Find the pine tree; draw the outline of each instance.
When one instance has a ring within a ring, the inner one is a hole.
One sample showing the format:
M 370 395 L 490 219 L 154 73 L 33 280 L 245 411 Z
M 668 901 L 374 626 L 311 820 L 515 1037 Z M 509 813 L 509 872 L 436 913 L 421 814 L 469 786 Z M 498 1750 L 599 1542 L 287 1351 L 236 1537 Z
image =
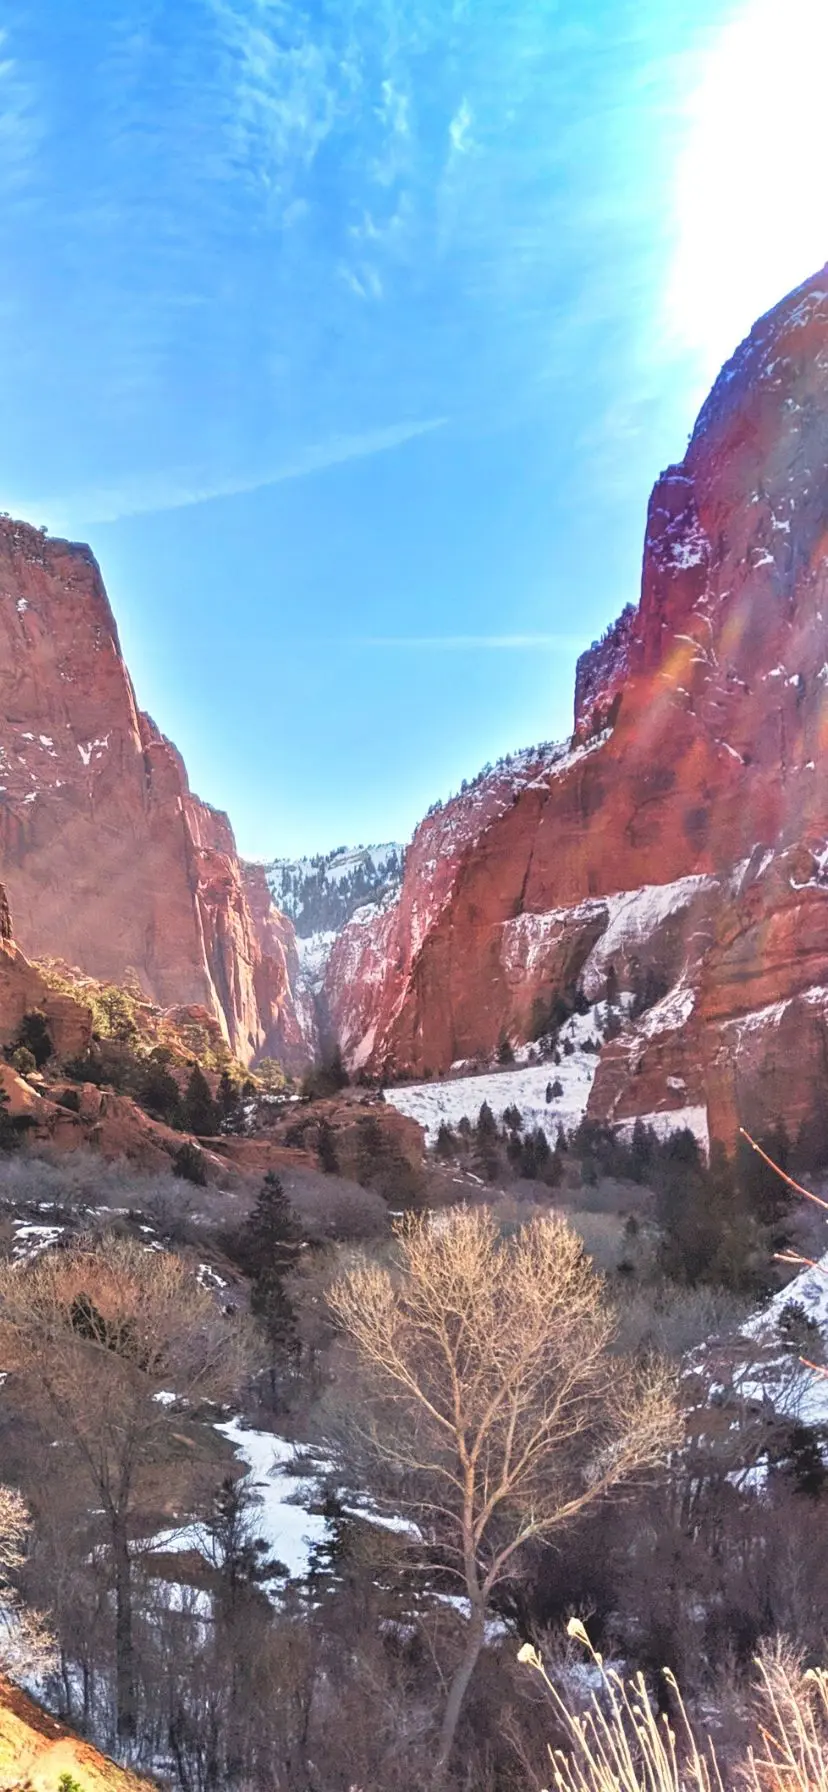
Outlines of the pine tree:
M 302 1230 L 279 1178 L 274 1172 L 267 1172 L 253 1208 L 235 1240 L 233 1254 L 252 1281 L 250 1303 L 252 1312 L 261 1323 L 268 1346 L 268 1370 L 272 1402 L 276 1407 L 280 1404 L 285 1377 L 292 1373 L 299 1350 L 295 1311 L 283 1282 L 294 1266 L 303 1241 Z
M 242 1479 L 226 1476 L 214 1494 L 210 1530 L 214 1552 L 218 1559 L 219 1581 L 217 1591 L 221 1617 L 233 1616 L 262 1583 L 288 1572 L 284 1564 L 270 1557 L 266 1540 L 255 1534 L 255 1520 L 262 1503 L 261 1497 L 252 1492 Z
M 272 1268 L 264 1267 L 254 1276 L 251 1289 L 250 1306 L 252 1314 L 260 1321 L 268 1345 L 268 1368 L 271 1396 L 274 1406 L 281 1404 L 285 1381 L 291 1378 L 299 1352 L 296 1311 L 285 1287 L 282 1273 Z
M 479 1144 L 485 1141 L 494 1141 L 497 1137 L 497 1126 L 491 1108 L 485 1100 L 480 1107 L 476 1130 Z
M 183 1101 L 183 1117 L 186 1128 L 201 1138 L 214 1135 L 218 1129 L 218 1110 L 206 1078 L 199 1065 L 195 1064 L 192 1069 Z
M 243 1119 L 241 1094 L 238 1085 L 225 1067 L 221 1073 L 217 1090 L 216 1101 L 220 1115 L 223 1129 L 229 1132 L 237 1130 Z
M 177 1082 L 164 1063 L 157 1061 L 150 1061 L 140 1091 L 141 1104 L 152 1113 L 173 1124 L 181 1120 L 181 1097 Z
M 435 1147 L 435 1154 L 443 1160 L 448 1160 L 454 1157 L 457 1147 L 457 1142 L 451 1127 L 443 1120 L 439 1127 Z
M 237 1256 L 242 1268 L 254 1276 L 274 1272 L 279 1276 L 286 1274 L 293 1266 L 302 1243 L 302 1230 L 279 1177 L 270 1170 L 265 1176 L 252 1210 L 239 1233 Z

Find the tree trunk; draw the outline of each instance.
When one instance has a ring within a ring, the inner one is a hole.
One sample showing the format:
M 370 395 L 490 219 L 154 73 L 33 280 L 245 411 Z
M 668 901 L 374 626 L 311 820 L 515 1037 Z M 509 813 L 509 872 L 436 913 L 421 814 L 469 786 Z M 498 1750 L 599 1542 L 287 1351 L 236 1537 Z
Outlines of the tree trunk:
M 485 1609 L 473 1605 L 463 1654 L 451 1682 L 446 1703 L 432 1778 L 433 1792 L 439 1792 L 444 1784 L 465 1697 L 485 1639 Z
M 119 1516 L 112 1520 L 112 1538 L 114 1562 L 116 1619 L 115 1630 L 117 1729 L 119 1743 L 125 1744 L 134 1740 L 136 1730 L 131 1564 L 125 1523 Z

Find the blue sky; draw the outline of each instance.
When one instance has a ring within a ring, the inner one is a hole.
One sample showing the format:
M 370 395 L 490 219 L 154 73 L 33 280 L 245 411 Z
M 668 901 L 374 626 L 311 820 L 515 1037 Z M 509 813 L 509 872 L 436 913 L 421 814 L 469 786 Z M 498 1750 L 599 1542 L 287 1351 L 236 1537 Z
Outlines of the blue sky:
M 822 0 L 787 0 L 784 35 L 772 0 L 217 0 L 2 0 L 0 25 L 0 506 L 92 544 L 102 564 L 140 700 L 183 750 L 195 789 L 230 812 L 242 851 L 258 857 L 408 835 L 427 805 L 504 751 L 569 729 L 574 657 L 637 592 L 646 498 L 660 467 L 682 454 L 696 409 L 721 362 L 758 314 L 825 259 L 821 81 L 828 43 Z

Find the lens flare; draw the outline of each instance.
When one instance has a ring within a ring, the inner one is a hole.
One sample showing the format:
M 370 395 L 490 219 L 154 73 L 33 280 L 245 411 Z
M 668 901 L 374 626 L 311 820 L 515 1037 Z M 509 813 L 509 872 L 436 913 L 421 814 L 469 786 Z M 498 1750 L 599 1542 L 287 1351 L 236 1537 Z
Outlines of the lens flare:
M 702 60 L 700 77 L 687 103 L 684 144 L 678 162 L 675 208 L 677 239 L 667 287 L 665 329 L 674 346 L 697 359 L 700 381 L 706 386 L 757 318 L 828 260 L 828 147 L 825 134 L 825 81 L 828 64 L 828 0 L 749 0 L 713 38 Z

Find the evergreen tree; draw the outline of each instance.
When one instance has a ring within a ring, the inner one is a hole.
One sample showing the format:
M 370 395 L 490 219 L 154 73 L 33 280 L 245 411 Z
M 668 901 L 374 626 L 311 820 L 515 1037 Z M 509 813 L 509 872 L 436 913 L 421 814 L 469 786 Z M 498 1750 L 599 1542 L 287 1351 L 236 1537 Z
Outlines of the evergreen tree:
M 238 1085 L 225 1067 L 221 1073 L 217 1090 L 216 1100 L 222 1129 L 227 1132 L 237 1131 L 243 1122 L 242 1096 Z
M 487 1182 L 496 1182 L 499 1173 L 498 1142 L 498 1129 L 493 1113 L 486 1101 L 481 1106 L 475 1131 L 476 1143 L 475 1163 L 478 1171 Z
M 24 1014 L 15 1043 L 28 1049 L 34 1057 L 37 1068 L 40 1069 L 54 1054 L 54 1047 L 45 1016 L 36 1010 Z
M 274 1172 L 267 1172 L 250 1214 L 233 1241 L 232 1250 L 243 1271 L 251 1277 L 251 1311 L 261 1323 L 268 1347 L 268 1372 L 272 1402 L 276 1407 L 283 1403 L 284 1385 L 293 1372 L 299 1349 L 295 1311 L 283 1282 L 295 1265 L 303 1240 L 302 1230 L 279 1178 Z
M 736 1171 L 739 1188 L 751 1210 L 762 1224 L 776 1225 L 789 1211 L 791 1204 L 790 1192 L 780 1176 L 753 1149 L 741 1134 L 737 1143 Z M 790 1145 L 784 1123 L 780 1123 L 757 1141 L 762 1149 L 783 1172 L 789 1169 Z
M 294 1373 L 299 1353 L 296 1312 L 284 1285 L 283 1273 L 274 1268 L 264 1267 L 254 1275 L 251 1288 L 250 1305 L 252 1314 L 258 1319 L 263 1329 L 268 1349 L 268 1374 L 272 1404 L 276 1407 L 284 1403 L 285 1386 Z
M 200 1066 L 196 1062 L 192 1069 L 182 1105 L 185 1128 L 200 1137 L 212 1136 L 218 1131 L 219 1117 L 218 1109 L 211 1093 L 209 1083 Z
M 218 1598 L 220 1618 L 234 1617 L 262 1584 L 278 1576 L 287 1576 L 288 1570 L 282 1563 L 270 1557 L 266 1540 L 255 1534 L 255 1519 L 262 1502 L 260 1497 L 252 1492 L 244 1480 L 227 1475 L 215 1492 L 209 1528 L 219 1573 Z
M 506 1034 L 502 1035 L 498 1046 L 497 1055 L 497 1061 L 502 1066 L 509 1066 L 513 1064 L 515 1060 L 513 1047 Z
M 497 1140 L 497 1126 L 491 1108 L 485 1100 L 480 1107 L 476 1129 L 478 1142 L 493 1141 Z
M 181 1097 L 177 1082 L 163 1062 L 150 1060 L 140 1091 L 140 1099 L 143 1106 L 153 1114 L 173 1125 L 181 1121 Z
M 439 1127 L 435 1147 L 436 1155 L 445 1161 L 454 1157 L 457 1147 L 457 1141 L 451 1128 L 444 1120 Z
M 303 1240 L 302 1230 L 279 1177 L 270 1170 L 265 1176 L 253 1207 L 237 1236 L 236 1257 L 245 1273 L 255 1276 L 272 1272 L 282 1277 L 293 1267 Z

